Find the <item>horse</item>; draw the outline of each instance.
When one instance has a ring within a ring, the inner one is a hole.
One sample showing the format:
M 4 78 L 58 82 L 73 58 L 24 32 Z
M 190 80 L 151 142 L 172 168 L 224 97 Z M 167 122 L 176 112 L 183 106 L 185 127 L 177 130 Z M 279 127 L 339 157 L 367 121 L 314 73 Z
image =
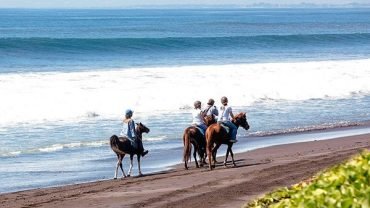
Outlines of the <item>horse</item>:
M 198 153 L 200 160 L 200 166 L 202 167 L 205 162 L 205 148 L 206 144 L 205 137 L 196 126 L 190 126 L 184 130 L 183 137 L 184 150 L 183 154 L 183 158 L 185 169 L 188 169 L 188 163 L 191 159 L 191 153 L 192 145 L 194 148 L 193 156 L 194 158 L 197 169 L 199 166 L 196 155 Z M 204 117 L 205 123 L 208 126 L 216 122 L 214 117 L 213 115 L 209 115 Z
M 137 157 L 139 173 L 139 177 L 143 175 L 141 171 L 140 161 L 141 153 L 132 145 L 130 140 L 127 139 L 129 138 L 123 137 L 119 137 L 113 134 L 110 138 L 110 146 L 112 150 L 116 153 L 117 157 L 117 162 L 114 179 L 117 179 L 118 168 L 119 166 L 122 172 L 122 178 L 126 177 L 125 173 L 122 167 L 122 161 L 125 155 L 128 154 L 130 155 L 130 166 L 127 177 L 130 177 L 133 166 L 133 158 L 135 154 Z M 142 140 L 142 134 L 145 133 L 149 133 L 150 129 L 141 123 L 136 123 L 136 126 L 135 131 L 138 138 L 136 138 Z
M 215 168 L 216 155 L 218 148 L 222 145 L 220 144 L 225 144 L 228 146 L 225 159 L 224 164 L 226 167 L 227 160 L 229 153 L 231 154 L 232 162 L 234 166 L 236 166 L 232 149 L 233 143 L 228 140 L 229 136 L 227 130 L 218 123 L 215 123 L 208 127 L 205 134 L 206 138 L 206 149 L 208 157 L 209 163 L 209 168 L 211 171 L 214 166 Z M 232 119 L 232 123 L 238 128 L 240 126 L 247 130 L 249 129 L 249 125 L 247 121 L 246 114 L 247 113 L 239 113 Z M 212 159 L 213 161 L 213 166 L 212 163 Z

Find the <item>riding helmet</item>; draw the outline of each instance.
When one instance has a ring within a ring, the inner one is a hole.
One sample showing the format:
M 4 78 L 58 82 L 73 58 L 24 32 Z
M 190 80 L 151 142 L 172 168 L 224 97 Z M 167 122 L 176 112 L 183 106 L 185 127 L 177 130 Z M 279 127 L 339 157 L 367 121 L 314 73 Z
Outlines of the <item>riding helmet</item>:
M 215 101 L 213 100 L 215 99 L 210 98 L 212 99 L 208 99 L 210 100 L 206 103 L 209 105 L 213 105 Z
M 128 109 L 125 111 L 125 115 L 128 116 L 132 116 L 133 115 L 133 111 L 130 109 Z
M 221 98 L 221 103 L 224 104 L 228 102 L 228 98 L 224 96 Z
M 200 108 L 201 106 L 201 102 L 199 101 L 195 101 L 194 104 L 195 109 L 196 108 Z

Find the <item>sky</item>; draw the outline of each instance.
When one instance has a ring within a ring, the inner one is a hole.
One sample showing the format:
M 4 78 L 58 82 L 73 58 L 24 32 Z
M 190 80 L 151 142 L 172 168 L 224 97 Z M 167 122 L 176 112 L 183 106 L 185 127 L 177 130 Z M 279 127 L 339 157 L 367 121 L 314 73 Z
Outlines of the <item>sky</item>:
M 353 3 L 364 4 L 370 4 L 370 0 L 308 0 L 282 0 L 278 1 L 268 0 L 180 0 L 120 0 L 0 0 L 0 8 L 119 8 L 149 6 L 168 6 L 191 5 L 220 6 L 218 5 L 248 5 L 262 3 L 275 4 L 277 3 L 285 5 L 286 4 L 298 4 L 302 3 L 317 4 L 325 4 L 336 5 Z

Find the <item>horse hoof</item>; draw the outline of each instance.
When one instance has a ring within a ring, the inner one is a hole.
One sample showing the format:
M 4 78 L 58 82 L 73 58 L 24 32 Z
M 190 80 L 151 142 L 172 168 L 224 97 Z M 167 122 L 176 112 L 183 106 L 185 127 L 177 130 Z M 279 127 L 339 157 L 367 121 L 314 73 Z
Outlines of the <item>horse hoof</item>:
M 112 178 L 115 180 L 118 178 L 116 177 Z
M 227 167 L 227 163 L 225 162 L 222 164 L 226 167 Z
M 130 175 L 127 175 L 127 177 L 130 177 Z
M 138 177 L 142 177 L 143 175 L 141 172 L 138 176 Z

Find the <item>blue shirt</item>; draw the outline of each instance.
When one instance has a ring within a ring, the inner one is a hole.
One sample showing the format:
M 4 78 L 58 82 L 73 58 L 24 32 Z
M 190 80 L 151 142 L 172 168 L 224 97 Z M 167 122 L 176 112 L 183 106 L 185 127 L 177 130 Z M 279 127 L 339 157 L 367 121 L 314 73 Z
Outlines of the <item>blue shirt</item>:
M 122 130 L 120 134 L 122 136 L 124 136 L 130 139 L 132 139 L 136 137 L 135 127 L 135 123 L 134 120 L 130 119 L 128 122 L 128 123 L 123 122 L 123 126 Z

